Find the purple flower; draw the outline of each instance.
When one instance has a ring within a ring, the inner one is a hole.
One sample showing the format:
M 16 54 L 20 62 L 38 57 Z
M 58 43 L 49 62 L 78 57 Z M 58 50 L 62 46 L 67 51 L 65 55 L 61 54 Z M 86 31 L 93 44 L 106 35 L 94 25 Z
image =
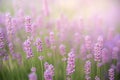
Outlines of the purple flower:
M 39 58 L 38 56 L 39 60 L 43 60 L 44 58 L 44 56 L 39 56 Z
M 109 57 L 108 53 L 109 53 L 107 48 L 103 48 L 102 51 L 102 63 L 104 64 L 108 62 L 109 61 Z M 107 58 L 106 56 L 107 54 Z
M 92 58 L 92 54 L 87 54 L 87 59 L 88 59 Z
M 101 60 L 102 52 L 100 51 L 102 51 L 99 45 L 99 43 L 96 43 L 94 47 L 94 60 L 98 62 L 102 61 Z
M 53 46 L 55 42 L 54 36 L 54 32 L 50 32 L 49 34 L 49 38 L 51 46 Z
M 10 44 L 7 46 L 9 46 L 9 50 L 12 55 L 14 52 L 13 44 L 12 43 L 8 43 Z
M 45 62 L 44 64 L 44 68 L 47 69 L 49 65 L 48 62 Z
M 91 63 L 88 59 L 88 62 L 87 60 L 84 67 L 85 77 L 86 80 L 90 80 L 91 79 L 90 75 L 91 69 Z
M 65 55 L 66 53 L 65 49 L 65 45 L 61 44 L 59 47 L 60 53 L 61 55 Z
M 7 13 L 6 16 L 6 23 L 7 33 L 9 36 L 10 38 L 11 34 L 12 36 L 14 32 L 12 24 L 12 19 L 10 13 Z
M 32 53 L 31 43 L 30 39 L 27 39 L 24 43 L 23 45 L 24 49 L 25 53 L 26 51 L 27 58 L 29 58 L 33 57 L 33 51 Z
M 4 40 L 4 35 L 2 30 L 0 28 L 0 49 L 4 48 L 5 45 Z
M 103 42 L 103 37 L 101 36 L 99 36 L 97 40 L 97 42 L 94 47 L 94 60 L 98 62 L 100 62 L 102 58 L 102 54 Z
M 107 39 L 109 40 L 113 39 L 114 33 L 115 35 L 115 31 L 114 27 L 110 27 L 109 29 L 108 27 Z
M 25 16 L 25 28 L 26 32 L 31 33 L 32 33 L 32 28 L 31 23 L 31 19 L 28 15 L 26 18 Z
M 51 63 L 49 66 L 48 62 L 46 65 L 45 63 L 45 67 L 44 78 L 46 80 L 52 80 L 54 75 L 54 67 Z
M 87 50 L 91 50 L 92 46 L 92 44 L 91 37 L 89 36 L 85 36 L 85 46 Z
M 85 80 L 91 80 L 91 77 L 89 75 L 85 75 Z
M 103 46 L 104 41 L 102 36 L 99 36 L 97 40 L 97 43 L 99 43 L 99 46 L 102 50 Z
M 97 76 L 95 76 L 95 80 L 99 80 L 101 79 Z
M 37 48 L 37 51 L 40 52 L 42 51 L 42 40 L 39 38 L 37 38 L 35 44 Z
M 33 72 L 28 75 L 29 79 L 30 80 L 37 80 L 37 76 L 35 72 Z
M 28 75 L 29 79 L 30 80 L 37 80 L 37 76 L 35 72 L 36 72 L 36 68 L 34 67 L 31 68 L 31 73 Z
M 75 70 L 75 54 L 73 50 L 69 53 L 68 52 L 68 57 L 67 64 L 66 73 L 67 75 L 71 75 Z
M 0 42 L 0 49 L 4 48 L 5 44 L 4 42 Z
M 120 62 L 117 62 L 116 69 L 117 72 L 120 73 Z
M 87 60 L 84 67 L 85 71 L 85 74 L 88 75 L 90 74 L 91 70 L 91 63 L 88 59 L 88 62 Z
M 110 72 L 108 72 L 109 74 L 109 78 L 110 80 L 114 80 L 114 74 L 115 76 L 114 72 L 114 68 L 110 68 L 108 71 Z
M 50 41 L 48 37 L 45 38 L 46 46 L 49 48 L 51 44 L 50 45 Z
M 16 54 L 16 58 L 18 62 L 19 65 L 23 64 L 22 63 L 22 55 L 20 54 Z
M 10 56 L 6 55 L 3 57 L 3 61 L 5 61 L 9 59 L 9 57 Z
M 2 29 L 0 27 L 0 42 L 4 40 L 4 34 Z
M 82 60 L 86 60 L 87 58 L 86 49 L 84 45 L 81 45 L 80 50 L 80 57 Z
M 6 50 L 4 49 L 5 50 L 0 50 L 0 57 L 4 56 L 6 54 Z
M 34 67 L 32 67 L 31 70 L 31 72 L 36 72 L 36 68 Z
M 118 47 L 113 47 L 112 54 L 112 59 L 116 59 L 117 60 L 118 59 L 118 55 L 119 49 Z

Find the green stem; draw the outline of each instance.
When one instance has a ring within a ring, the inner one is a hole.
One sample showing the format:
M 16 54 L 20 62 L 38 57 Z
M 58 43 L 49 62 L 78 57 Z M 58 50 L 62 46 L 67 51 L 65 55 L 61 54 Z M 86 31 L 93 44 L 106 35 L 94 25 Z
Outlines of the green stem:
M 100 77 L 100 69 L 97 65 L 97 76 Z
M 64 80 L 66 80 L 66 67 L 65 66 L 66 65 L 64 60 L 64 69 L 63 70 L 64 70 Z M 64 70 L 65 69 L 65 70 Z
M 43 68 L 42 59 L 41 61 L 41 72 L 42 80 L 43 80 Z

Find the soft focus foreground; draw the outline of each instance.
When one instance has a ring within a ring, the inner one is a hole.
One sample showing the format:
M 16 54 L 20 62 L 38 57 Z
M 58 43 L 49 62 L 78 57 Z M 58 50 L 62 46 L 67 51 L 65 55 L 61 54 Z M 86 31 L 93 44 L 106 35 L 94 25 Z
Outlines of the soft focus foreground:
M 36 0 L 8 0 L 10 1 L 4 0 L 0 0 L 0 80 L 120 80 L 120 22 L 120 18 L 119 13 L 120 15 L 119 1 L 115 0 L 116 1 L 110 0 L 99 0 L 101 1 L 93 0 Z

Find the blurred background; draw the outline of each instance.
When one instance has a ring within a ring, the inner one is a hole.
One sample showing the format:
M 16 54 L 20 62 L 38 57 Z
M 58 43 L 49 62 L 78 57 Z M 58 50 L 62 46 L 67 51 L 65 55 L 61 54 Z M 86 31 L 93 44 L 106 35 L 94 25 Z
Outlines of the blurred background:
M 3 58 L 8 59 L 10 63 L 10 66 L 6 63 L 5 67 L 2 68 L 0 72 L 1 72 L 0 75 L 2 80 L 6 80 L 7 78 L 13 80 L 28 80 L 28 74 L 30 73 L 30 69 L 33 65 L 38 69 L 37 74 L 40 74 L 41 76 L 37 76 L 40 80 L 41 78 L 42 74 L 39 70 L 43 67 L 37 64 L 41 64 L 39 60 L 38 59 L 39 54 L 37 54 L 36 48 L 33 47 L 33 52 L 35 53 L 35 57 L 31 60 L 27 61 L 25 52 L 23 52 L 23 44 L 26 39 L 29 39 L 34 42 L 37 37 L 41 38 L 43 42 L 44 47 L 43 50 L 40 55 L 45 56 L 44 62 L 45 61 L 47 61 L 55 65 L 55 74 L 57 78 L 53 80 L 64 80 L 62 71 L 65 72 L 65 68 L 60 67 L 64 64 L 61 61 L 62 56 L 58 55 L 59 51 L 59 49 L 56 56 L 51 56 L 55 58 L 48 57 L 49 53 L 54 53 L 54 51 L 52 51 L 44 45 L 46 42 L 45 40 L 50 36 L 50 32 L 52 32 L 52 36 L 54 37 L 55 35 L 55 43 L 57 47 L 56 50 L 60 44 L 65 44 L 66 46 L 66 53 L 68 53 L 73 46 L 76 50 L 77 56 L 78 57 L 76 71 L 74 75 L 73 75 L 75 79 L 73 80 L 77 80 L 79 79 L 84 80 L 84 67 L 83 63 L 84 63 L 80 58 L 81 64 L 79 64 L 79 57 L 85 56 L 81 53 L 82 49 L 83 49 L 83 54 L 86 48 L 84 51 L 85 39 L 86 35 L 91 35 L 90 40 L 88 36 L 88 43 L 91 42 L 88 45 L 92 46 L 91 50 L 92 48 L 93 50 L 93 44 L 97 42 L 96 41 L 98 36 L 101 35 L 105 38 L 105 46 L 107 46 L 110 56 L 111 61 L 112 48 L 116 47 L 116 46 L 120 48 L 119 43 L 120 45 L 120 34 L 119 36 L 120 30 L 120 0 L 0 0 L 0 27 L 3 31 L 6 34 L 5 39 L 9 38 L 10 37 L 10 42 L 8 39 L 9 43 L 6 39 L 6 47 L 5 48 L 6 52 L 10 50 L 7 49 L 12 47 L 8 47 L 8 44 L 12 43 L 14 48 L 15 52 L 22 56 L 21 61 L 22 61 L 24 65 L 18 69 L 19 65 L 16 65 L 16 62 L 12 62 L 12 58 L 10 61 L 9 59 L 9 54 L 4 56 L 3 57 Z M 26 17 L 29 16 L 31 17 L 27 19 L 32 21 L 29 23 L 32 24 L 30 30 L 31 28 L 32 34 L 26 33 Z M 10 16 L 7 16 L 9 18 L 13 20 L 11 22 L 12 26 L 6 25 L 5 21 L 7 21 L 6 15 L 6 13 L 10 13 Z M 16 33 L 11 37 L 12 36 L 7 35 L 7 30 L 12 30 L 13 28 L 13 33 Z M 92 75 L 92 80 L 96 74 L 94 67 L 97 67 L 95 66 L 94 66 L 92 71 L 93 77 Z M 107 67 L 104 71 L 108 71 Z M 33 61 L 33 64 L 31 64 L 31 61 Z M 79 76 L 75 74 L 79 74 L 81 76 Z M 12 53 L 13 57 L 15 56 Z M 79 66 L 81 66 L 81 70 L 80 68 Z M 11 29 L 6 29 L 9 28 Z M 85 57 L 86 59 L 86 54 Z M 108 54 L 107 57 L 109 56 Z
M 84 28 L 86 32 L 90 32 L 87 30 L 93 30 L 93 31 L 98 29 L 99 30 L 105 31 L 109 29 L 110 27 L 114 27 L 117 33 L 118 32 L 119 34 L 120 30 L 120 27 L 119 29 L 120 23 L 120 4 L 119 6 L 120 1 L 118 0 L 0 0 L 0 14 L 3 14 L 9 12 L 12 14 L 10 15 L 16 15 L 20 13 L 22 15 L 31 15 L 31 17 L 35 19 L 36 18 L 41 17 L 42 20 L 44 15 L 49 15 L 49 20 L 51 24 L 52 22 L 56 24 L 57 23 L 54 21 L 58 21 L 61 17 L 64 18 L 70 22 L 70 21 L 74 23 L 75 22 L 77 21 L 79 25 L 80 24 L 84 24 L 83 28 Z M 63 26 L 62 26 L 63 28 L 65 27 Z M 74 27 L 76 27 L 75 25 Z M 69 29 L 69 26 L 68 27 Z
M 51 17 L 56 19 L 57 18 L 62 14 L 65 14 L 68 18 L 72 19 L 77 18 L 82 18 L 87 21 L 88 20 L 94 19 L 94 18 L 98 17 L 105 21 L 105 22 L 111 24 L 108 26 L 112 25 L 110 26 L 117 24 L 119 24 L 120 18 L 119 13 L 120 15 L 120 7 L 119 5 L 120 1 L 118 0 L 46 0 L 49 8 L 49 10 Z M 0 13 L 9 12 L 9 11 L 13 13 L 14 15 L 13 11 L 20 9 L 24 9 L 25 11 L 29 13 L 32 9 L 35 14 L 35 11 L 38 15 L 41 14 L 41 10 L 42 11 L 44 7 L 43 7 L 44 5 L 43 4 L 44 0 L 0 0 Z

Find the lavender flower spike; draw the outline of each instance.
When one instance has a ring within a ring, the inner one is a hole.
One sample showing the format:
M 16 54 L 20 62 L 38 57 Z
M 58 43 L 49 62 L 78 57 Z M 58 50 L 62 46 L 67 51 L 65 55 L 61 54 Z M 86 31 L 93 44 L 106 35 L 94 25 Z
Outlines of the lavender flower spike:
M 73 50 L 68 54 L 67 67 L 66 69 L 67 75 L 71 75 L 75 70 L 75 54 Z

